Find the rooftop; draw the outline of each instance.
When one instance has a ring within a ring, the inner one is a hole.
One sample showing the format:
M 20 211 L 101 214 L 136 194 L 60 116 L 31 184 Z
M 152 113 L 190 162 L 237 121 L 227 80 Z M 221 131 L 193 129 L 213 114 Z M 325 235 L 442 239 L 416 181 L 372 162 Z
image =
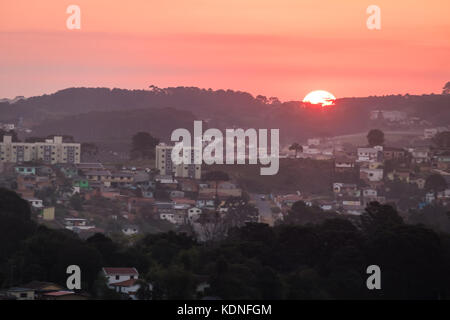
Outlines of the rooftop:
M 105 274 L 110 275 L 138 275 L 138 271 L 133 267 L 132 268 L 128 267 L 104 267 L 103 270 Z
M 49 296 L 62 296 L 76 294 L 72 291 L 68 291 L 60 290 L 62 291 L 57 291 L 45 293 L 42 295 Z

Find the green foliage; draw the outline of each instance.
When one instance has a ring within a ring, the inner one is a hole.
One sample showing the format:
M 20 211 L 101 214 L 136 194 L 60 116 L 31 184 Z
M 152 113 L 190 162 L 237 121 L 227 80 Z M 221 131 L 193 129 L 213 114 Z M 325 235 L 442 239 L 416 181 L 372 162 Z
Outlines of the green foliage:
M 433 204 L 427 206 L 420 210 L 414 210 L 410 212 L 408 218 L 408 222 L 412 224 L 422 224 L 431 228 L 436 231 L 441 232 L 450 233 L 450 209 L 441 205 L 437 204 Z
M 52 187 L 46 187 L 36 191 L 34 195 L 35 197 L 44 201 L 44 205 L 49 206 L 55 205 L 56 203 L 57 197 L 56 188 Z
M 181 300 L 182 299 L 192 299 L 195 290 L 193 274 L 175 263 L 168 268 L 159 268 L 151 270 L 149 278 L 152 284 L 155 286 L 157 293 L 154 297 L 156 299 Z
M 442 94 L 450 94 L 450 82 L 448 82 L 444 85 L 443 89 Z
M 369 146 L 374 147 L 372 146 L 383 145 L 384 143 L 384 134 L 381 130 L 377 129 L 373 129 L 371 130 L 370 130 L 367 136 Z
M 445 261 L 447 253 L 444 253 L 439 236 L 431 230 L 418 226 L 400 224 L 388 228 L 382 229 L 367 239 L 366 249 L 367 259 L 373 263 L 379 265 L 383 273 L 383 288 L 382 292 L 374 293 L 378 297 L 386 299 L 398 299 L 400 296 L 403 299 L 436 299 L 449 288 L 448 275 L 448 270 L 444 271 L 448 266 Z
M 150 133 L 146 132 L 139 132 L 132 136 L 132 146 L 130 155 L 131 159 L 151 159 L 154 157 L 156 145 L 159 143 L 159 139 L 153 137 Z
M 35 228 L 34 224 L 30 221 L 31 214 L 29 204 L 18 196 L 15 192 L 0 188 L 0 263 L 4 261 L 19 248 L 21 244 Z
M 147 235 L 131 244 L 120 244 L 101 234 L 97 234 L 84 241 L 68 230 L 51 230 L 41 226 L 37 227 L 30 219 L 30 210 L 28 204 L 11 191 L 0 188 L 0 280 L 3 287 L 23 284 L 31 280 L 50 281 L 65 285 L 67 265 L 78 264 L 82 271 L 82 287 L 100 299 L 123 299 L 122 295 L 106 288 L 105 280 L 98 276 L 102 266 L 132 266 L 137 268 L 141 274 L 142 286 L 137 295 L 144 299 L 191 299 L 203 295 L 215 296 L 226 299 L 450 299 L 450 279 L 448 272 L 450 265 L 450 234 L 438 234 L 423 226 L 405 224 L 393 207 L 376 203 L 371 203 L 357 225 L 341 218 L 317 220 L 312 215 L 324 216 L 323 212 L 299 202 L 294 205 L 289 215 L 292 223 L 272 227 L 257 223 L 248 223 L 241 227 L 230 230 L 226 239 L 212 243 L 199 243 L 185 234 L 172 232 Z M 373 264 L 380 266 L 382 273 L 382 290 L 376 292 L 366 290 L 366 267 Z M 210 286 L 202 295 L 196 292 L 197 285 L 206 281 Z M 151 284 L 153 289 L 150 293 L 145 284 Z
M 108 288 L 107 284 L 107 280 L 100 272 L 99 275 L 95 281 L 93 285 L 93 291 L 92 289 L 93 297 L 97 299 L 108 300 L 123 300 L 124 296 L 121 294 L 112 289 Z
M 70 205 L 71 205 L 73 209 L 80 211 L 83 209 L 83 203 L 84 201 L 82 197 L 77 193 L 78 194 L 74 194 L 70 199 Z
M 308 206 L 302 201 L 296 201 L 292 206 L 288 213 L 288 214 L 285 218 L 285 224 L 296 225 L 302 225 L 310 223 L 318 223 L 322 222 L 326 219 L 338 216 L 334 213 L 330 213 L 324 214 L 322 209 L 316 206 Z
M 139 286 L 139 288 L 136 295 L 139 300 L 151 300 L 153 295 L 152 296 L 152 292 L 150 284 L 144 280 L 138 280 L 137 283 Z
M 403 219 L 399 216 L 397 212 L 392 206 L 388 205 L 381 204 L 377 202 L 371 202 L 367 207 L 361 217 L 361 223 L 363 230 L 370 234 L 377 232 L 381 230 L 385 230 L 403 224 Z
M 409 183 L 405 183 L 396 179 L 393 181 L 386 181 L 385 184 L 386 189 L 388 190 L 386 194 L 387 198 L 392 199 L 399 199 L 398 204 L 399 209 L 407 210 L 413 207 L 417 207 L 420 202 L 422 202 L 423 194 L 422 190 L 420 190 L 416 184 Z
M 299 152 L 303 152 L 303 147 L 298 143 L 293 143 L 293 144 L 289 146 L 289 150 L 291 150 L 295 151 L 295 158 L 297 158 L 298 151 Z

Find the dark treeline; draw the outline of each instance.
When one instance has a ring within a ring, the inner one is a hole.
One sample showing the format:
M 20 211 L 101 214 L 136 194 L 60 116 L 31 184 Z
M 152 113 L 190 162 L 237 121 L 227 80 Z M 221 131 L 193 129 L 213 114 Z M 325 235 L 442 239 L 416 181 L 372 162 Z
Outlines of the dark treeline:
M 329 136 L 367 131 L 370 127 L 369 111 L 380 109 L 405 111 L 408 115 L 429 121 L 434 125 L 447 125 L 450 120 L 448 109 L 450 102 L 450 95 L 394 95 L 378 97 L 345 98 L 337 99 L 335 107 L 319 110 L 315 108 L 303 108 L 301 101 L 292 101 L 282 102 L 275 97 L 255 96 L 242 91 L 204 89 L 193 87 L 181 87 L 159 88 L 150 85 L 149 90 L 134 90 L 99 88 L 68 88 L 49 95 L 36 96 L 10 104 L 6 102 L 0 104 L 0 117 L 5 121 L 17 122 L 19 118 L 39 136 L 62 132 L 72 135 L 78 141 L 84 142 L 117 139 L 125 136 L 127 141 L 137 131 L 146 131 L 152 127 L 151 133 L 164 141 L 168 139 L 173 128 L 188 128 L 194 119 L 208 120 L 208 126 L 221 129 L 234 127 L 253 128 L 279 128 L 282 143 L 286 144 L 312 136 Z
M 314 224 L 299 225 L 319 213 L 299 202 L 294 205 L 285 223 L 272 228 L 263 224 L 252 223 L 230 232 L 226 240 L 212 243 L 199 243 L 185 234 L 167 233 L 146 235 L 131 246 L 123 247 L 99 233 L 84 241 L 68 230 L 50 230 L 31 221 L 28 204 L 14 193 L 5 189 L 0 189 L 0 282 L 2 287 L 24 284 L 30 280 L 50 281 L 65 285 L 67 265 L 78 264 L 82 271 L 82 288 L 98 298 L 114 297 L 100 293 L 101 281 L 98 276 L 102 266 L 136 267 L 144 281 L 154 284 L 152 299 L 197 299 L 195 288 L 200 281 L 206 281 L 211 285 L 204 294 L 227 299 L 447 299 L 450 295 L 450 238 L 448 234 L 438 234 L 422 226 L 405 224 L 393 207 L 372 203 L 361 218 L 350 221 L 334 216 L 328 220 L 320 219 Z M 369 291 L 366 286 L 366 267 L 374 264 L 381 267 L 381 290 Z

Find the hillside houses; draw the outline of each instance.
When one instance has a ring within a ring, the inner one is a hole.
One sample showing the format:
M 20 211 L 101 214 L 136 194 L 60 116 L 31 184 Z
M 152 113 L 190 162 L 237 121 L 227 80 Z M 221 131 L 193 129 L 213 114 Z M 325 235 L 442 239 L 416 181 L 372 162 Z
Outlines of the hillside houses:
M 3 297 L 9 300 L 85 300 L 89 299 L 89 295 L 84 292 L 77 292 L 70 290 L 66 289 L 60 285 L 55 283 L 39 281 L 30 281 L 32 282 L 25 283 L 15 287 L 11 287 L 3 291 L 4 292 L 0 291 L 0 299 Z
M 378 162 L 382 161 L 382 157 L 383 153 L 381 147 L 370 147 L 372 148 L 366 147 L 361 147 L 357 149 L 357 162 Z
M 131 300 L 137 300 L 137 292 L 140 288 L 139 279 L 139 274 L 135 267 L 119 267 L 121 268 L 113 267 L 103 267 L 102 270 L 102 274 L 105 278 L 107 283 L 108 288 L 109 288 L 120 294 L 127 296 Z M 152 288 L 150 284 L 150 291 Z
M 35 163 L 31 162 L 11 163 L 1 162 L 2 183 L 10 183 L 21 196 L 28 201 L 33 211 L 33 218 L 57 228 L 70 229 L 86 237 L 98 231 L 127 237 L 162 230 L 186 230 L 199 221 L 209 221 L 205 217 L 218 212 L 220 217 L 226 218 L 229 208 L 226 203 L 231 199 L 247 197 L 260 210 L 265 210 L 266 221 L 273 220 L 266 218 L 286 213 L 295 202 L 304 201 L 307 205 L 320 207 L 324 212 L 335 212 L 343 214 L 361 214 L 368 203 L 375 201 L 384 203 L 392 202 L 397 204 L 402 188 L 414 194 L 409 197 L 413 206 L 429 201 L 447 201 L 446 193 L 425 196 L 427 176 L 438 173 L 450 181 L 450 152 L 444 148 L 438 148 L 428 140 L 416 139 L 408 145 L 363 146 L 345 145 L 330 138 L 310 138 L 296 159 L 286 159 L 295 165 L 295 161 L 303 161 L 306 170 L 316 170 L 312 164 L 324 163 L 331 172 L 325 186 L 311 194 L 302 194 L 288 189 L 284 194 L 275 190 L 274 194 L 266 195 L 265 203 L 258 203 L 259 197 L 241 188 L 235 180 L 223 181 L 206 181 L 199 178 L 196 166 L 177 173 L 173 170 L 159 171 L 145 167 L 129 167 L 97 162 L 85 163 Z M 167 166 L 167 150 L 160 145 L 160 165 Z
M 217 181 L 204 182 L 187 177 L 162 176 L 152 172 L 145 168 L 129 168 L 105 165 L 97 162 L 95 163 L 58 164 L 37 165 L 25 163 L 18 165 L 2 163 L 1 169 L 5 177 L 14 182 L 17 192 L 28 201 L 34 212 L 33 217 L 43 223 L 50 221 L 53 227 L 68 229 L 86 237 L 97 232 L 120 232 L 127 237 L 154 228 L 180 228 L 191 223 L 208 210 L 216 210 L 216 199 L 221 202 L 231 197 L 242 197 L 242 190 L 232 181 Z M 141 225 L 136 225 L 136 218 Z

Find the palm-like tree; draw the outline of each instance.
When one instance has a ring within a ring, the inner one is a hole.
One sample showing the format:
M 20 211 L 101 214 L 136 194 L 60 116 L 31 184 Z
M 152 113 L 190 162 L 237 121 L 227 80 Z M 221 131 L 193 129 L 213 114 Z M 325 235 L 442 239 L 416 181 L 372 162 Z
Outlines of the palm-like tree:
M 293 143 L 289 148 L 289 150 L 294 150 L 295 152 L 295 158 L 297 158 L 298 151 L 299 152 L 303 152 L 303 147 L 298 143 Z

